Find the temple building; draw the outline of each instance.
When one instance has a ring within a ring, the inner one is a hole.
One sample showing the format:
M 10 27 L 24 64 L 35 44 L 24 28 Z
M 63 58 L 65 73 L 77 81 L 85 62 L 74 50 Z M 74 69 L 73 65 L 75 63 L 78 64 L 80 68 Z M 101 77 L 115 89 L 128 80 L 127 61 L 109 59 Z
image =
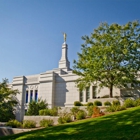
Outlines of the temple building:
M 40 98 L 47 101 L 49 107 L 51 108 L 55 106 L 66 107 L 72 107 L 75 101 L 79 101 L 83 103 L 89 102 L 87 101 L 96 97 L 100 97 L 104 96 L 108 93 L 109 96 L 109 92 L 108 88 L 101 89 L 99 93 L 97 92 L 98 88 L 97 86 L 91 86 L 86 88 L 83 92 L 79 92 L 79 90 L 76 86 L 75 82 L 78 77 L 75 73 L 74 75 L 70 67 L 70 63 L 68 59 L 68 46 L 66 43 L 66 39 L 64 39 L 64 43 L 62 45 L 62 55 L 60 60 L 58 64 L 58 68 L 38 74 L 34 75 L 24 76 L 13 77 L 13 81 L 11 84 L 11 88 L 19 90 L 20 94 L 17 94 L 17 98 L 19 103 L 19 105 L 16 112 L 16 116 L 18 120 L 22 120 L 26 110 L 28 109 L 28 105 L 32 100 L 36 100 L 36 101 Z M 114 89 L 113 94 L 113 96 L 120 96 L 120 89 Z

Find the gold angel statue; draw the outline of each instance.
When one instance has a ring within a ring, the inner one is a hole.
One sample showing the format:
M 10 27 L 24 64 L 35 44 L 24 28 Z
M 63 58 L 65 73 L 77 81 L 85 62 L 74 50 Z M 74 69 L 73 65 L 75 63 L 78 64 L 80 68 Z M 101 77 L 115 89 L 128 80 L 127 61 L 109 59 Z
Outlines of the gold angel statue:
M 63 33 L 64 38 L 64 42 L 66 42 L 66 40 L 67 34 L 65 33 Z

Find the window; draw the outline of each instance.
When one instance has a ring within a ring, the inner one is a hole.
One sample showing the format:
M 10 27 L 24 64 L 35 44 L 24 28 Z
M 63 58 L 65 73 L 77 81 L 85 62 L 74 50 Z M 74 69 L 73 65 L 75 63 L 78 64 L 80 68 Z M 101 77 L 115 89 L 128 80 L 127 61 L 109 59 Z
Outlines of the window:
M 83 91 L 80 91 L 80 102 L 83 102 Z
M 33 99 L 33 90 L 31 90 L 30 93 L 30 103 Z
M 93 86 L 92 89 L 93 94 L 92 95 L 93 97 L 91 98 L 96 98 L 97 94 L 97 86 Z
M 90 88 L 88 86 L 86 89 L 86 102 L 88 102 L 88 100 L 90 97 L 90 90 L 89 92 Z
M 28 91 L 26 91 L 26 103 L 28 103 Z
M 35 100 L 37 103 L 38 99 L 38 90 L 35 90 Z

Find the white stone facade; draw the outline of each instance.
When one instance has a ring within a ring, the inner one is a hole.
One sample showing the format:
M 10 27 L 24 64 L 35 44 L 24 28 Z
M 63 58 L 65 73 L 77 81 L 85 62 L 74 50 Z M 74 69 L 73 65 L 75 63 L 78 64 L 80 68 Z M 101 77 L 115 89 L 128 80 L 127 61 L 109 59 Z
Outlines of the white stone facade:
M 20 93 L 17 96 L 19 103 L 16 114 L 18 120 L 21 121 L 23 120 L 23 117 L 30 101 L 33 100 L 37 100 L 38 98 L 45 99 L 46 99 L 47 102 L 50 108 L 54 106 L 69 107 L 73 106 L 74 101 L 82 101 L 80 102 L 85 103 L 89 100 L 87 99 L 92 99 L 95 97 L 101 97 L 108 94 L 109 96 L 109 90 L 106 88 L 102 89 L 99 94 L 98 92 L 97 94 L 98 87 L 91 86 L 80 94 L 79 90 L 76 86 L 75 82 L 78 77 L 77 75 L 73 74 L 71 69 L 70 68 L 70 62 L 68 61 L 67 52 L 68 46 L 65 41 L 62 45 L 62 56 L 59 62 L 59 66 L 58 69 L 54 69 L 50 71 L 46 71 L 46 72 L 35 75 L 25 76 L 14 77 L 12 82 L 11 85 L 13 89 L 18 89 Z M 114 89 L 113 92 L 113 96 L 120 96 L 120 90 L 118 89 Z

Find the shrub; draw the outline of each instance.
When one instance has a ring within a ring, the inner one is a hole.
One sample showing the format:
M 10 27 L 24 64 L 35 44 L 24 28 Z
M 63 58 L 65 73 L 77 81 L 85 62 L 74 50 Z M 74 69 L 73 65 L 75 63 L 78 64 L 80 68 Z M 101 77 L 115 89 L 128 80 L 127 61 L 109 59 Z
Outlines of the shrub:
M 115 112 L 117 110 L 117 106 L 115 105 L 113 105 L 107 108 L 106 109 L 107 112 Z
M 116 100 L 114 100 L 112 104 L 116 106 L 119 105 L 120 105 L 120 101 Z
M 101 116 L 105 115 L 101 110 L 100 112 L 100 108 L 96 106 L 93 108 L 93 112 L 92 117 L 94 117 L 92 118 Z
M 70 113 L 63 113 L 58 119 L 58 123 L 61 124 L 65 123 L 72 122 L 71 115 Z
M 94 102 L 95 107 L 96 106 L 102 106 L 102 102 L 97 100 Z
M 82 106 L 82 103 L 78 101 L 75 101 L 74 104 L 74 106 Z
M 51 108 L 53 109 L 49 109 L 50 116 L 57 116 L 58 114 L 58 108 L 56 107 Z
M 87 105 L 88 106 L 93 106 L 93 103 L 92 102 L 88 102 Z
M 30 115 L 39 115 L 39 110 L 46 109 L 48 106 L 48 102 L 47 104 L 46 100 L 44 100 L 38 99 L 38 102 L 37 102 L 33 100 L 33 101 L 29 103 L 29 107 L 27 113 L 25 114 Z
M 44 115 L 57 116 L 58 114 L 58 109 L 59 108 L 55 107 L 51 109 L 43 109 L 39 111 L 39 115 Z
M 72 116 L 73 114 L 75 119 L 76 117 L 76 115 L 80 109 L 77 107 L 73 107 L 71 110 Z
M 40 126 L 42 127 L 46 127 L 53 126 L 54 122 L 55 121 L 48 119 L 50 120 L 44 119 L 40 121 Z
M 133 100 L 128 98 L 128 100 L 127 98 L 124 102 L 124 106 L 127 108 L 131 107 L 135 107 L 136 106 L 136 102 Z
M 11 120 L 7 122 L 6 125 L 6 126 L 10 126 L 14 128 L 17 128 L 22 126 L 22 125 L 19 121 L 15 120 Z
M 127 108 L 125 106 L 117 105 L 113 105 L 109 107 L 106 109 L 108 112 L 113 112 L 125 110 Z
M 105 104 L 103 105 L 107 106 L 111 106 L 111 103 L 108 101 L 107 101 L 103 103 Z
M 39 110 L 39 115 L 43 115 L 41 116 L 46 115 L 50 115 L 49 109 L 41 109 L 43 110 Z
M 36 126 L 36 122 L 31 120 L 24 120 L 23 123 L 23 128 L 35 128 Z
M 105 95 L 100 98 L 109 98 L 109 95 Z
M 136 106 L 140 106 L 140 98 L 139 98 L 135 100 L 135 102 Z
M 93 107 L 95 106 L 89 106 L 87 107 L 88 115 L 88 116 L 92 116 L 93 112 Z
M 76 115 L 76 119 L 78 120 L 85 119 L 86 118 L 86 114 L 85 111 L 81 110 L 80 109 Z

